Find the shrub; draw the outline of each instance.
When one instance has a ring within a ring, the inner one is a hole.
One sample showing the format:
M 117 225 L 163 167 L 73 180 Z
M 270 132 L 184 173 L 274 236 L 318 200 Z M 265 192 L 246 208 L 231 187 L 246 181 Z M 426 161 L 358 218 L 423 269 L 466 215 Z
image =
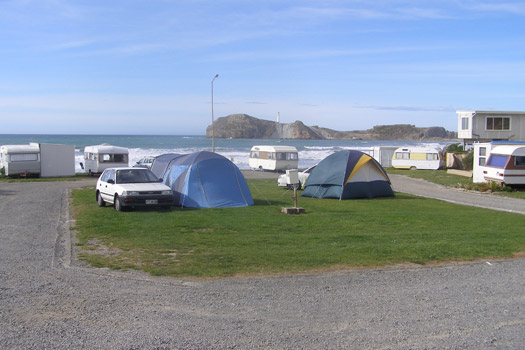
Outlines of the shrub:
M 452 144 L 448 146 L 445 150 L 445 152 L 452 153 L 457 153 L 464 152 L 463 146 L 462 145 L 458 143 L 459 144 Z

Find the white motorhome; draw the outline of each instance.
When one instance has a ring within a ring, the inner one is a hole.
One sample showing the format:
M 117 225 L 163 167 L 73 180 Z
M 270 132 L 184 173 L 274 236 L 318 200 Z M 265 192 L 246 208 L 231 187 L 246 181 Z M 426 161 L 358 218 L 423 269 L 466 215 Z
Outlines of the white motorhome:
M 127 148 L 105 144 L 100 144 L 102 145 L 86 146 L 84 150 L 84 158 L 85 164 L 83 164 L 84 170 L 90 175 L 101 173 L 107 168 L 128 167 L 129 165 L 129 152 Z
M 400 169 L 416 169 L 437 170 L 444 166 L 444 158 L 441 149 L 430 147 L 402 147 L 397 149 L 396 149 L 392 158 L 392 167 Z
M 253 169 L 277 171 L 283 171 L 293 169 L 297 169 L 298 165 L 298 152 L 296 148 L 292 146 L 253 146 L 251 149 L 249 159 L 249 166 Z
M 4 145 L 0 147 L 0 162 L 4 170 L 6 176 L 18 175 L 25 174 L 23 175 L 32 174 L 40 174 L 41 169 L 40 160 L 40 149 L 38 144 L 30 144 L 28 145 Z

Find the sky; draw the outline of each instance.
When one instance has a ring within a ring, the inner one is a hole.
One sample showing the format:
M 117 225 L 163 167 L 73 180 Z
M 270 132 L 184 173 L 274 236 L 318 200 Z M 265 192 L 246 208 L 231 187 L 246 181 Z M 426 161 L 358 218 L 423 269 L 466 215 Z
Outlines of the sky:
M 261 119 L 276 120 L 279 112 L 281 123 L 301 122 L 342 131 L 362 130 L 385 124 L 412 124 L 419 127 L 440 126 L 457 132 L 457 109 L 525 111 L 525 1 L 401 0 L 322 0 L 222 0 L 0 0 L 0 134 L 132 134 L 203 135 L 212 119 L 212 86 L 213 90 L 213 119 L 241 112 Z

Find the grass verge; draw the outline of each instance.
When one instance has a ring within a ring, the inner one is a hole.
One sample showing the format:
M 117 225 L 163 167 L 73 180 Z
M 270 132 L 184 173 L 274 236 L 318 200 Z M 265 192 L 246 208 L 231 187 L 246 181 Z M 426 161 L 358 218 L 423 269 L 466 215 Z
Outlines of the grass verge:
M 387 173 L 407 176 L 413 178 L 419 178 L 434 183 L 452 187 L 461 188 L 469 190 L 478 190 L 481 192 L 486 192 L 489 190 L 495 195 L 499 195 L 504 196 L 525 199 L 525 195 L 524 186 L 505 187 L 503 191 L 496 183 L 488 184 L 473 184 L 472 179 L 458 175 L 450 174 L 445 170 L 410 170 L 390 168 L 386 168 Z
M 95 202 L 93 189 L 74 190 L 73 195 L 73 212 L 75 216 L 80 258 L 97 267 L 107 267 L 115 269 L 137 269 L 156 275 L 183 277 L 217 277 L 253 274 L 289 273 L 369 266 L 379 266 L 409 262 L 418 264 L 454 260 L 469 260 L 492 257 L 508 257 L 525 250 L 525 236 L 523 232 L 525 217 L 521 215 L 455 205 L 449 203 L 398 193 L 395 198 L 367 200 L 323 200 L 299 197 L 299 206 L 304 207 L 308 214 L 299 216 L 280 214 L 281 207 L 293 205 L 292 192 L 277 187 L 274 180 L 248 180 L 255 203 L 253 207 L 204 209 L 175 208 L 170 211 L 135 211 L 119 213 L 108 207 L 100 209 Z

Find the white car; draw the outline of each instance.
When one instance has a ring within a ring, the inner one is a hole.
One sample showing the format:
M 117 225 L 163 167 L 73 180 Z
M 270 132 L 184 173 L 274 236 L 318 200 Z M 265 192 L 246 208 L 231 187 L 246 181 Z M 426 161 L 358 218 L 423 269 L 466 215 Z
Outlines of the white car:
M 96 185 L 96 199 L 99 206 L 104 207 L 106 203 L 112 203 L 116 211 L 122 211 L 129 207 L 159 206 L 170 207 L 174 203 L 173 189 L 162 183 L 162 179 L 158 179 L 149 169 L 132 167 L 125 168 L 109 168 L 104 171 L 99 178 Z
M 297 188 L 302 188 L 307 179 L 311 172 L 316 166 L 317 164 L 310 167 L 303 171 L 299 172 L 298 173 L 299 183 Z M 293 189 L 294 185 L 289 185 L 288 182 L 287 174 L 286 173 L 279 176 L 277 182 L 279 187 L 287 187 L 291 189 Z
M 153 157 L 147 156 L 149 157 L 144 157 L 138 160 L 133 167 L 140 167 L 147 168 L 151 169 L 153 162 L 155 159 L 155 157 Z

